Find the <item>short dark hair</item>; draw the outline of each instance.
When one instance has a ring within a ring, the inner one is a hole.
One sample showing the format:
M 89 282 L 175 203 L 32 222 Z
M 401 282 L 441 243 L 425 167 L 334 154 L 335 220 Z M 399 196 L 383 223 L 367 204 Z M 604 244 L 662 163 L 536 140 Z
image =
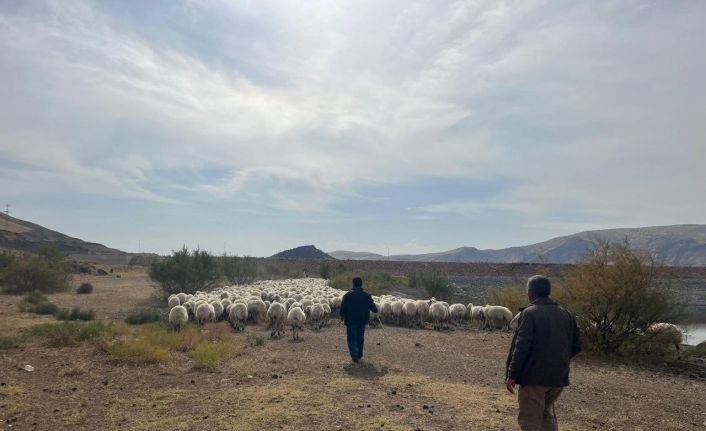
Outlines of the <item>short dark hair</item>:
M 352 282 L 354 287 L 358 288 L 362 287 L 363 283 L 362 279 L 359 277 L 355 277 Z
M 532 292 L 538 297 L 548 297 L 551 292 L 551 284 L 550 280 L 546 277 L 541 275 L 536 275 L 529 278 L 527 282 L 527 288 L 528 292 Z

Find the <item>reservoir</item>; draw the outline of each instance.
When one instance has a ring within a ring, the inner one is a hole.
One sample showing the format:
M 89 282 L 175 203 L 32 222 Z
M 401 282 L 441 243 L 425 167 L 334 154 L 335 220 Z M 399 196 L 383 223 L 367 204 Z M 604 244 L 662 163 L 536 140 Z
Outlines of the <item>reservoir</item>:
M 696 345 L 706 340 L 706 323 L 698 323 L 700 324 L 695 324 L 679 325 L 685 332 L 685 338 L 684 343 L 690 345 Z

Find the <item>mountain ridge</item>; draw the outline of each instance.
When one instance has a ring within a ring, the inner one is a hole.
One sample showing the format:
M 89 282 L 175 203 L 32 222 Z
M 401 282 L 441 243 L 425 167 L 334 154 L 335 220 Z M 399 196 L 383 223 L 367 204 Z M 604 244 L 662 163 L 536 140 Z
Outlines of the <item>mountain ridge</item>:
M 388 257 L 373 253 L 339 250 L 329 253 L 333 258 L 348 260 L 379 260 L 437 262 L 541 263 L 550 263 L 571 264 L 577 261 L 592 247 L 599 241 L 615 242 L 627 240 L 632 247 L 646 250 L 666 265 L 675 266 L 706 266 L 706 224 L 683 224 L 679 225 L 656 226 L 585 231 L 574 234 L 556 237 L 542 242 L 521 246 L 516 246 L 499 249 L 481 249 L 465 246 L 437 253 L 392 255 Z

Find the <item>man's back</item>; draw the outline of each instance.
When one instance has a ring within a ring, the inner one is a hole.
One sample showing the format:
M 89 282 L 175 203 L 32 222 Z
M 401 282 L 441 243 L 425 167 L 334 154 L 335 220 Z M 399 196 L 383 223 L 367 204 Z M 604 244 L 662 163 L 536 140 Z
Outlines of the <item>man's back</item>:
M 371 295 L 360 288 L 354 288 L 343 296 L 340 313 L 346 324 L 353 324 L 367 322 L 369 317 L 369 311 L 377 312 L 377 309 L 372 299 Z
M 575 317 L 549 298 L 538 298 L 522 312 L 518 328 L 513 339 L 512 345 L 508 359 L 508 376 L 521 385 L 557 387 L 569 386 L 569 360 L 581 350 L 579 335 Z

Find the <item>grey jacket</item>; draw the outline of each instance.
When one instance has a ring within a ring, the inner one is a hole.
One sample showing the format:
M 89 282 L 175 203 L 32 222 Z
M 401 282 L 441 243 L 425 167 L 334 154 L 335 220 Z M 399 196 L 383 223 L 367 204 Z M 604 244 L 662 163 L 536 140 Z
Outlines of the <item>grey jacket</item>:
M 569 360 L 581 351 L 581 344 L 578 326 L 574 316 L 549 298 L 537 298 L 520 315 L 518 327 L 513 338 L 507 360 L 507 368 L 506 377 L 514 379 L 517 383 L 523 386 L 539 386 L 560 387 L 569 386 Z

